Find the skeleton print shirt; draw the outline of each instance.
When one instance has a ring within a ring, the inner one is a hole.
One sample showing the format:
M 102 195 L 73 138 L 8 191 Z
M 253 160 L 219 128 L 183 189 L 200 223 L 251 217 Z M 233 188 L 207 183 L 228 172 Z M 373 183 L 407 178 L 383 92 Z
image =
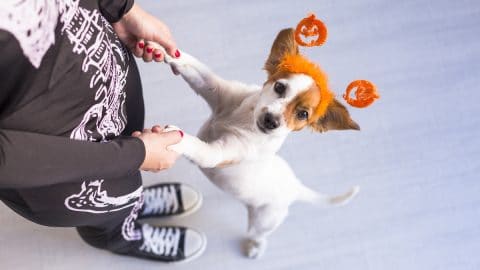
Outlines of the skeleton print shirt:
M 131 121 L 136 122 L 135 128 L 143 125 L 143 103 L 140 80 L 134 60 L 113 31 L 111 23 L 118 21 L 133 5 L 133 0 L 1 0 L 0 5 L 0 190 L 27 190 L 65 184 L 75 184 L 75 189 L 103 190 L 111 179 L 125 178 L 129 175 L 136 175 L 145 155 L 144 145 L 139 139 L 128 136 L 133 130 Z M 131 187 L 134 197 L 138 198 L 138 181 Z M 39 193 L 31 192 L 30 199 Z

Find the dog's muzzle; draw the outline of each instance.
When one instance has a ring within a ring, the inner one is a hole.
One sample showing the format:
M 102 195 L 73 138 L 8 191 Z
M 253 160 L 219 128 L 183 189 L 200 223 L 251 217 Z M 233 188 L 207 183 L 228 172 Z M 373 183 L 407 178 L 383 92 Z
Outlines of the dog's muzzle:
M 266 113 L 262 115 L 257 122 L 257 125 L 260 130 L 265 133 L 267 133 L 279 127 L 280 125 L 280 118 L 270 113 Z

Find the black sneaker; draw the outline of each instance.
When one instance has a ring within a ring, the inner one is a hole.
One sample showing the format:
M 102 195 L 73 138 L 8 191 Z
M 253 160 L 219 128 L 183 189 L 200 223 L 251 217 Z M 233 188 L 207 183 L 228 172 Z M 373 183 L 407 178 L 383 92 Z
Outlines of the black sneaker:
M 204 234 L 188 228 L 172 226 L 154 226 L 147 224 L 141 224 L 142 239 L 138 243 L 134 249 L 130 249 L 128 255 L 136 256 L 169 263 L 178 262 L 186 262 L 196 258 L 202 254 L 206 247 L 206 238 Z
M 162 183 L 156 185 L 144 188 L 142 195 L 143 195 L 144 203 L 140 211 L 138 218 L 153 218 L 171 216 L 182 216 L 190 214 L 198 210 L 202 202 L 202 197 L 200 193 L 196 191 L 191 187 L 187 185 L 179 183 Z

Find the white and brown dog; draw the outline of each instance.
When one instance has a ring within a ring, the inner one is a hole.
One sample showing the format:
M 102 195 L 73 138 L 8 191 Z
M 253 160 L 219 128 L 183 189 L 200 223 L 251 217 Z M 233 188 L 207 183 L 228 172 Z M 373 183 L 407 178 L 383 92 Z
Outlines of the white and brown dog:
M 252 258 L 257 258 L 264 252 L 267 243 L 266 239 L 283 221 L 287 215 L 290 204 L 296 200 L 312 202 L 325 206 L 342 205 L 351 200 L 360 188 L 354 187 L 345 194 L 333 197 L 320 194 L 306 187 L 299 181 L 286 161 L 276 154 L 289 133 L 308 126 L 319 132 L 330 130 L 359 129 L 358 125 L 353 121 L 345 107 L 335 100 L 330 92 L 326 92 L 326 79 L 314 65 L 300 55 L 293 34 L 293 29 L 285 29 L 280 32 L 275 40 L 265 66 L 268 78 L 263 87 L 222 79 L 193 57 L 184 52 L 176 59 L 167 56 L 165 61 L 171 66 L 175 73 L 180 74 L 195 92 L 204 98 L 212 110 L 212 115 L 200 130 L 197 137 L 186 134 L 180 143 L 170 147 L 175 151 L 182 154 L 199 166 L 205 175 L 217 186 L 245 204 L 248 210 L 248 234 L 247 255 Z M 303 61 L 297 69 L 288 69 L 283 62 L 286 56 L 298 57 Z M 313 65 L 302 72 L 302 65 Z M 165 130 L 175 129 L 171 127 Z

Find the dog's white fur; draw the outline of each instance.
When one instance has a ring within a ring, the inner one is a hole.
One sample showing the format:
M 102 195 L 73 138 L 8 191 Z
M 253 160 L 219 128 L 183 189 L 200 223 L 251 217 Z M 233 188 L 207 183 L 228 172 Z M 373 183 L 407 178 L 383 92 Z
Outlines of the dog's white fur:
M 284 118 L 280 117 L 280 126 L 267 134 L 259 128 L 258 121 L 265 112 L 281 116 L 290 101 L 314 83 L 311 77 L 301 74 L 296 74 L 280 79 L 289 88 L 284 97 L 279 98 L 273 89 L 273 83 L 266 83 L 263 87 L 225 80 L 213 73 L 203 64 L 185 52 L 181 52 L 181 57 L 176 59 L 167 56 L 166 60 L 175 72 L 180 74 L 195 92 L 206 100 L 212 111 L 212 115 L 200 130 L 197 137 L 185 134 L 181 142 L 169 148 L 182 154 L 200 167 L 202 171 L 216 186 L 232 195 L 246 205 L 248 210 L 248 229 L 249 239 L 246 252 L 249 257 L 254 258 L 261 256 L 266 247 L 266 237 L 274 231 L 283 221 L 287 215 L 289 205 L 296 200 L 312 202 L 324 206 L 343 205 L 352 199 L 358 191 L 358 187 L 354 187 L 345 194 L 333 197 L 320 194 L 306 187 L 299 181 L 286 161 L 276 154 L 290 131 Z M 166 130 L 175 129 L 171 127 Z

